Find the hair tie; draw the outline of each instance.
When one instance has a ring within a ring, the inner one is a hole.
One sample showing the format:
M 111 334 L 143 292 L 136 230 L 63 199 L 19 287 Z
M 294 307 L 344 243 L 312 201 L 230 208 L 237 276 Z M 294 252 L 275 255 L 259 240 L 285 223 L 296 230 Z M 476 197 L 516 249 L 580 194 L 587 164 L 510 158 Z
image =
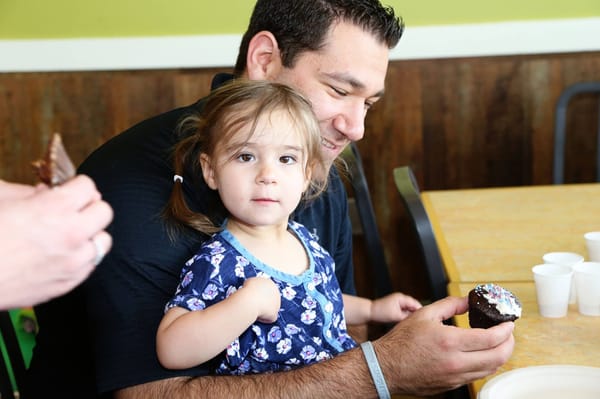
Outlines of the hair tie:
M 173 181 L 176 182 L 184 183 L 183 182 L 183 177 L 179 175 L 175 174 L 173 177 Z

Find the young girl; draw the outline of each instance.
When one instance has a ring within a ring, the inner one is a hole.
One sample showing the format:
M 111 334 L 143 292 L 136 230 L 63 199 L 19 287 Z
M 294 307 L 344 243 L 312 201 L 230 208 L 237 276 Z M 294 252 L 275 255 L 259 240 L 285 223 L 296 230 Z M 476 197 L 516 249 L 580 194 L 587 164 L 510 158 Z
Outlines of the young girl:
M 346 323 L 361 324 L 373 321 L 388 322 L 401 320 L 421 306 L 415 299 L 398 293 L 373 301 L 342 294 L 335 276 L 333 260 L 304 226 L 289 220 L 291 214 L 301 201 L 306 201 L 322 192 L 326 186 L 327 172 L 320 153 L 321 140 L 319 126 L 308 101 L 287 86 L 266 82 L 238 80 L 217 90 L 210 95 L 200 116 L 190 117 L 182 123 L 184 129 L 191 127 L 193 133 L 175 149 L 175 172 L 181 174 L 187 161 L 200 168 L 207 185 L 217 191 L 228 216 L 220 227 L 213 223 L 217 216 L 194 213 L 182 198 L 182 177 L 176 174 L 173 192 L 166 210 L 166 214 L 202 232 L 213 235 L 185 265 L 175 294 L 165 307 L 166 312 L 157 332 L 157 353 L 162 366 L 169 368 L 189 368 L 213 359 L 215 374 L 238 374 L 280 371 L 327 359 L 356 345 L 346 330 Z

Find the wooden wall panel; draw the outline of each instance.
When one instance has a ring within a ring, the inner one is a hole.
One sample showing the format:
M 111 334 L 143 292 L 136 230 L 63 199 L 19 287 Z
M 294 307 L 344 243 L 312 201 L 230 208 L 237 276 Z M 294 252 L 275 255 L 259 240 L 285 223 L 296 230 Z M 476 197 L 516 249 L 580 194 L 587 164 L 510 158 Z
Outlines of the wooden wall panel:
M 561 91 L 570 84 L 584 80 L 600 80 L 600 53 L 575 53 L 571 54 L 427 60 L 394 61 L 390 64 L 385 98 L 368 114 L 366 138 L 359 143 L 388 260 L 391 266 L 395 288 L 422 298 L 427 296 L 416 239 L 409 225 L 392 178 L 392 168 L 403 165 L 411 165 L 423 190 L 537 184 L 550 184 L 552 174 L 552 147 L 554 105 Z M 30 161 L 40 155 L 53 131 L 61 132 L 68 150 L 77 164 L 104 141 L 141 120 L 169 109 L 191 103 L 209 91 L 210 81 L 216 70 L 176 70 L 46 73 L 0 73 L 0 179 L 33 183 Z M 595 137 L 585 132 L 597 128 L 598 108 L 591 96 L 582 96 L 572 106 L 575 116 L 569 118 L 568 125 L 578 130 L 568 133 L 566 181 L 593 181 L 593 155 L 596 148 Z M 368 261 L 359 241 L 355 256 L 357 264 L 357 284 L 361 294 L 370 296 Z
M 600 80 L 600 53 L 575 53 L 571 54 L 399 61 L 390 64 L 385 98 L 368 117 L 366 138 L 359 143 L 383 239 L 386 244 L 386 256 L 391 266 L 395 287 L 419 297 L 426 297 L 425 277 L 417 243 L 393 183 L 392 170 L 395 166 L 411 165 L 422 190 L 524 185 L 550 184 L 552 177 L 554 106 L 561 92 L 569 85 L 584 80 Z M 568 128 L 566 182 L 588 182 L 594 180 L 594 156 L 597 146 L 595 135 L 598 119 L 598 100 L 591 95 L 575 98 L 569 112 Z M 362 259 L 356 263 L 368 264 L 361 253 Z
M 50 135 L 56 131 L 61 133 L 66 146 L 74 161 L 78 164 L 94 149 L 108 139 L 134 124 L 154 115 L 195 101 L 209 92 L 211 78 L 217 70 L 203 70 L 129 71 L 57 73 L 28 73 L 0 74 L 0 177 L 7 180 L 32 183 L 33 179 L 29 162 L 41 154 Z

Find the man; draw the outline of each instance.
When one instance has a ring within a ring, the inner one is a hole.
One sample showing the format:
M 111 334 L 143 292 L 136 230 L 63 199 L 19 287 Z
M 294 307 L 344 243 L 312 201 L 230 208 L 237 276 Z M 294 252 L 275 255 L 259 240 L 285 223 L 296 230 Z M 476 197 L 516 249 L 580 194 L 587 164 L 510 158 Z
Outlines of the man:
M 73 295 L 39 309 L 41 330 L 31 369 L 34 385 L 49 397 L 93 397 L 96 392 L 120 398 L 291 397 L 376 397 L 377 391 L 368 366 L 377 371 L 376 363 L 372 359 L 367 362 L 361 348 L 351 350 L 331 360 L 290 372 L 238 377 L 207 376 L 208 367 L 201 366 L 183 371 L 168 371 L 160 367 L 155 355 L 154 338 L 164 304 L 174 292 L 181 266 L 194 252 L 203 238 L 188 231 L 170 240 L 161 215 L 172 187 L 174 176 L 169 154 L 177 138 L 173 132 L 180 118 L 194 108 L 201 109 L 202 101 L 190 107 L 175 110 L 143 122 L 106 143 L 85 161 L 80 170 L 94 178 L 105 199 L 113 206 L 115 217 L 110 229 L 114 239 L 114 248 L 83 288 Z M 347 144 L 363 137 L 365 116 L 370 106 L 383 96 L 389 49 L 396 45 L 403 28 L 391 10 L 382 7 L 378 0 L 258 0 L 242 43 L 235 70 L 237 75 L 252 79 L 264 79 L 287 84 L 301 91 L 312 103 L 322 129 L 322 150 L 331 164 Z M 448 298 L 416 312 L 373 344 L 389 389 L 393 393 L 429 394 L 453 388 L 493 372 L 508 359 L 513 350 L 512 322 L 486 330 L 464 330 L 444 325 L 442 321 L 467 310 L 466 298 Z M 344 189 L 335 169 L 331 168 L 328 192 L 303 209 L 298 209 L 293 218 L 308 227 L 335 259 L 337 276 L 344 292 L 354 294 L 351 255 L 351 232 Z M 183 177 L 184 187 L 190 205 L 202 210 L 210 206 L 211 195 L 198 170 L 187 170 Z M 90 325 L 72 322 L 87 313 Z M 49 393 L 50 386 L 61 388 Z M 76 350 L 67 350 L 69 343 Z

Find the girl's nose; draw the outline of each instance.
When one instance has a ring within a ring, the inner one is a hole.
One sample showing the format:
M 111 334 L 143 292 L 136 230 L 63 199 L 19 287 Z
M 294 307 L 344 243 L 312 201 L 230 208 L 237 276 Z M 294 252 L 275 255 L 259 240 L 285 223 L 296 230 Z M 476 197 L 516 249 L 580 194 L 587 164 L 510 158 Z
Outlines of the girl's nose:
M 271 165 L 265 164 L 260 167 L 259 173 L 257 175 L 257 183 L 262 184 L 271 184 L 276 183 L 276 178 L 275 174 L 274 169 Z

